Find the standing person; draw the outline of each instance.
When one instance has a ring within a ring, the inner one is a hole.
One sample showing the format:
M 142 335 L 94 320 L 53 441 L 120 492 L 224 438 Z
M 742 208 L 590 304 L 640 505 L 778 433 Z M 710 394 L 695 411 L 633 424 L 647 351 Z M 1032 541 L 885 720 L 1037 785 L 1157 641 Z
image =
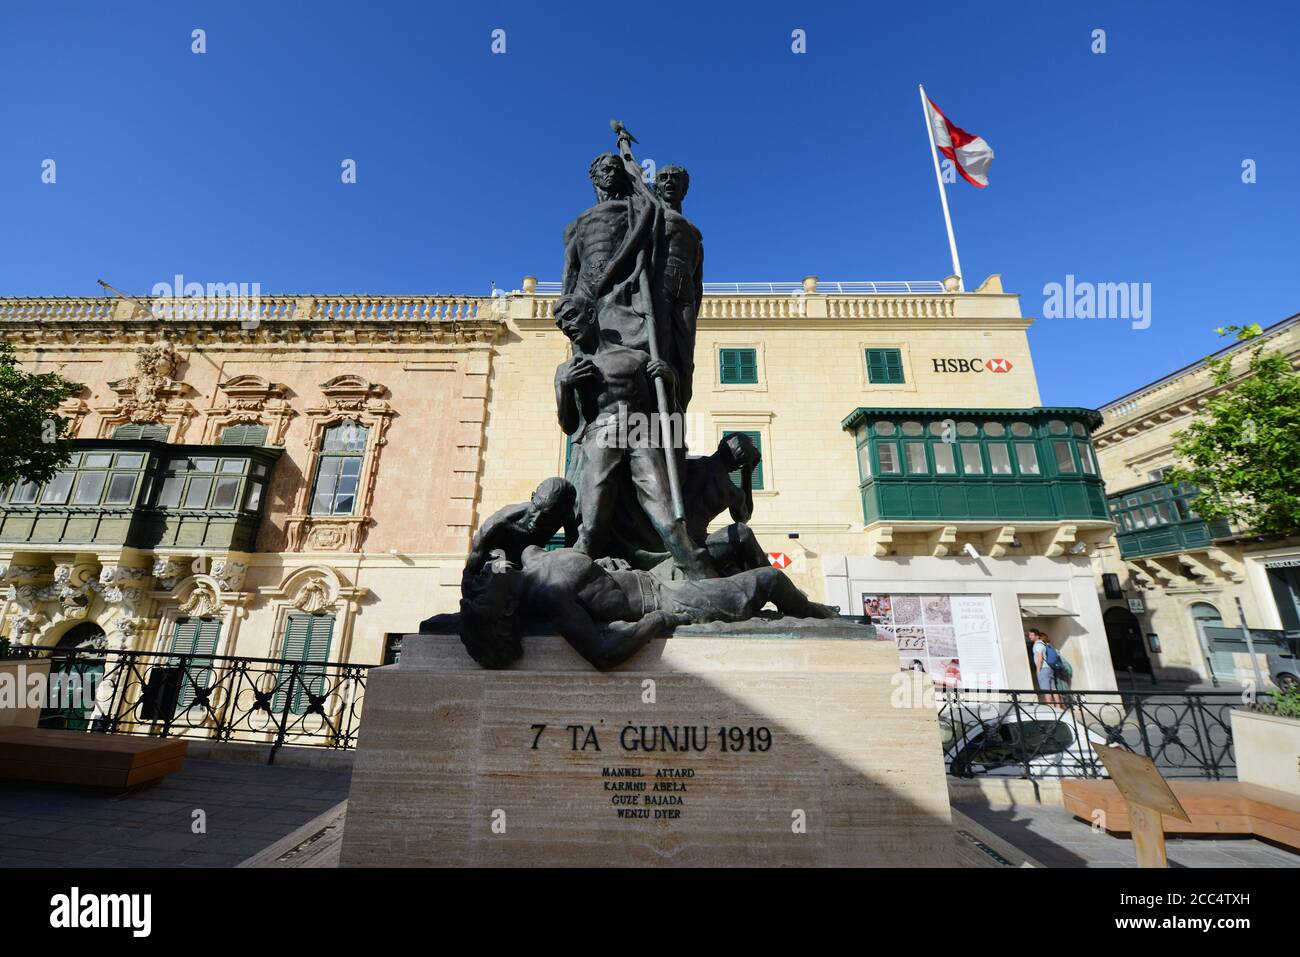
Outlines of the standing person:
M 1054 663 L 1060 660 L 1060 655 L 1052 645 L 1050 637 L 1039 629 L 1034 628 L 1027 631 L 1027 636 L 1032 642 L 1032 654 L 1035 672 L 1039 687 L 1046 695 L 1046 703 L 1054 707 L 1062 707 L 1062 700 L 1058 694 L 1057 669 Z

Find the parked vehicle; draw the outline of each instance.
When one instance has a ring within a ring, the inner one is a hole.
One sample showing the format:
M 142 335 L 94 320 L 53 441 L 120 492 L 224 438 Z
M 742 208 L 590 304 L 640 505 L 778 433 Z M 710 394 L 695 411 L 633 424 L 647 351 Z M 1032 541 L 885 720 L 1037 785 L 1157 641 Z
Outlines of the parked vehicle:
M 1044 703 L 1014 705 L 1000 704 L 964 705 L 940 718 L 941 731 L 948 773 L 963 778 L 977 775 L 1024 776 L 1027 767 L 1031 777 L 1054 777 L 1105 776 L 1104 772 L 1089 743 L 1106 744 L 1105 737 L 1087 729 L 1077 714 Z

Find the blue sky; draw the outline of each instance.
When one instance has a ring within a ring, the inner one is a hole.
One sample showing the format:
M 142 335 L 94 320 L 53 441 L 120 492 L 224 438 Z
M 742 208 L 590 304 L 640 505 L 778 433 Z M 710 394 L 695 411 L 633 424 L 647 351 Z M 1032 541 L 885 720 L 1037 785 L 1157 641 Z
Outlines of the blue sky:
M 1042 319 L 1029 332 L 1045 403 L 1098 405 L 1219 347 L 1213 328 L 1224 323 L 1272 323 L 1300 310 L 1300 124 L 1295 122 L 1300 4 L 1088 3 L 699 4 L 210 2 L 6 3 L 0 16 L 0 295 L 100 295 L 97 277 L 135 295 L 178 273 L 201 282 L 260 282 L 263 292 L 487 293 L 492 282 L 514 289 L 524 274 L 559 279 L 562 226 L 591 201 L 585 166 L 612 143 L 607 121 L 620 116 L 640 140 L 639 157 L 687 165 L 693 177 L 686 211 L 706 235 L 708 280 L 937 280 L 951 270 L 916 87 L 919 81 L 956 124 L 985 137 L 997 152 L 986 191 L 959 182 L 948 189 L 968 286 L 997 271 L 1029 316 L 1043 315 L 1043 285 L 1066 280 L 1151 283 L 1151 326 L 1140 330 L 1124 319 Z M 340 183 L 342 160 L 356 160 L 357 184 Z M 191 53 L 192 29 L 206 29 L 207 53 Z M 807 54 L 790 52 L 793 29 L 807 31 Z M 491 53 L 491 31 L 506 30 L 506 54 Z M 57 161 L 57 183 L 41 183 L 41 162 Z M 1091 32 L 1105 29 L 1107 53 L 1091 53 Z M 1256 161 L 1258 182 L 1242 184 L 1242 160 Z

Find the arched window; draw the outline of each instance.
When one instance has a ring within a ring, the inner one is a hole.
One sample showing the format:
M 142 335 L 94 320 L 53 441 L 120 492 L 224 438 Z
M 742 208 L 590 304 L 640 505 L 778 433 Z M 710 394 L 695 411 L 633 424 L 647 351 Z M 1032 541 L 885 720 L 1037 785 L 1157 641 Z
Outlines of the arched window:
M 312 495 L 310 512 L 314 515 L 351 515 L 355 510 L 357 495 L 369 430 L 355 421 L 346 420 L 327 429 L 324 434 Z

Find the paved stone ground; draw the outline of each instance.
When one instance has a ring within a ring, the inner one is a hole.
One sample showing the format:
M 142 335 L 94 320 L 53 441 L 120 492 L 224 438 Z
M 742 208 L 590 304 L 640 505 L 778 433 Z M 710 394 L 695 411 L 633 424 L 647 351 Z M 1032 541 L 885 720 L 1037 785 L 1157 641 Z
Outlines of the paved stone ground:
M 990 806 L 963 803 L 953 807 L 1048 867 L 1137 867 L 1130 839 L 1095 831 L 1059 806 L 1044 805 Z M 1253 838 L 1187 838 L 1171 836 L 1165 840 L 1170 868 L 1300 867 L 1300 854 Z
M 171 867 L 175 866 L 234 867 L 346 799 L 350 780 L 348 771 L 228 763 L 187 758 L 184 770 L 149 788 L 127 794 L 0 781 L 0 867 Z M 206 812 L 206 834 L 193 834 L 191 825 L 195 808 Z

